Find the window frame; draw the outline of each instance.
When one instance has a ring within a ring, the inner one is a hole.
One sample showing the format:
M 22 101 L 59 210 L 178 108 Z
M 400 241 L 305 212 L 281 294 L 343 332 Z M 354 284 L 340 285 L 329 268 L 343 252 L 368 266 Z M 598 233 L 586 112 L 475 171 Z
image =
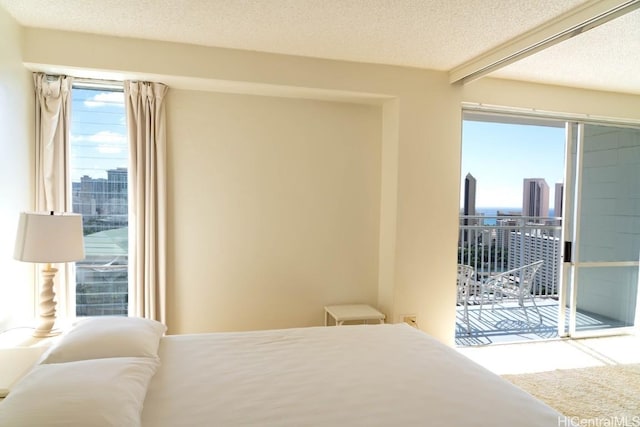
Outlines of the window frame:
M 67 158 L 65 163 L 68 168 L 67 183 L 68 201 L 69 209 L 75 211 L 74 204 L 74 180 L 71 173 L 75 168 L 73 159 L 74 153 L 72 148 L 74 135 L 74 120 L 77 116 L 74 112 L 74 103 L 79 101 L 73 98 L 77 90 L 93 90 L 103 92 L 119 92 L 123 94 L 123 112 L 120 120 L 124 119 L 124 131 L 122 135 L 126 141 L 126 154 L 127 184 L 125 200 L 127 225 L 130 219 L 130 182 L 130 159 L 128 135 L 126 116 L 126 104 L 124 100 L 124 82 L 83 79 L 74 79 L 71 90 L 71 120 L 68 131 L 68 145 L 66 154 Z M 130 271 L 129 265 L 131 244 L 128 243 L 128 229 L 127 227 L 126 280 L 126 294 L 124 302 L 124 312 L 118 313 L 86 314 L 78 314 L 78 280 L 76 263 L 71 267 L 66 294 L 66 313 L 69 318 L 83 317 L 97 315 L 130 315 L 131 300 Z M 105 194 L 108 194 L 109 176 L 105 182 Z M 104 170 L 108 173 L 119 168 L 119 166 Z M 99 178 L 90 178 L 97 181 Z M 100 143 L 94 141 L 95 145 Z

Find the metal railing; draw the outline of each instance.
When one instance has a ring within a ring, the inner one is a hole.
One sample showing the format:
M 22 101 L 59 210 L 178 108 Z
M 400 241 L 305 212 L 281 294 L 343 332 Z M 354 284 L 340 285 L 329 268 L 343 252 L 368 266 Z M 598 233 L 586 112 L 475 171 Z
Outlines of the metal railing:
M 513 215 L 487 216 L 468 216 L 460 215 L 458 250 L 458 263 L 471 266 L 475 269 L 474 281 L 479 284 L 492 275 L 523 266 L 541 260 L 545 261 L 534 279 L 531 293 L 535 296 L 557 297 L 560 277 L 561 231 L 561 218 L 531 217 Z
M 83 316 L 120 315 L 126 316 L 128 312 L 128 268 L 126 264 L 94 264 L 90 262 L 77 262 L 76 267 L 76 316 Z

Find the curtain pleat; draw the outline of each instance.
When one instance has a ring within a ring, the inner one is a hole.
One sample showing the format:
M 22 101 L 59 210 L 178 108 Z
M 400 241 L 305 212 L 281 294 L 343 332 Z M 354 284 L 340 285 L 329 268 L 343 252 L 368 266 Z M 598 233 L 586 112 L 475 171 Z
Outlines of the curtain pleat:
M 35 172 L 36 200 L 35 207 L 37 211 L 48 211 L 63 212 L 72 210 L 69 186 L 69 135 L 71 104 L 71 96 L 72 78 L 67 76 L 51 76 L 35 72 L 33 76 L 35 93 L 35 155 L 36 163 Z M 55 282 L 55 291 L 58 295 L 59 312 L 66 313 L 68 305 L 68 297 L 73 294 L 68 292 L 72 270 L 69 264 L 57 264 L 58 271 Z
M 129 307 L 131 315 L 157 320 L 166 324 L 166 131 L 164 98 L 168 88 L 160 83 L 125 81 L 125 99 L 130 151 L 129 220 Z

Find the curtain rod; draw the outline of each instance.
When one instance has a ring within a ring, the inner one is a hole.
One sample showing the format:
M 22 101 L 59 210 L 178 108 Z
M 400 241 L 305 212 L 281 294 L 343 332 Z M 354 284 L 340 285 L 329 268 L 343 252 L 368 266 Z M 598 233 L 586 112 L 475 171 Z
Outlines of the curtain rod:
M 611 117 L 594 115 L 582 113 L 569 113 L 536 109 L 523 107 L 512 107 L 471 102 L 461 102 L 462 112 L 469 112 L 492 115 L 507 115 L 517 117 L 532 117 L 544 119 L 567 121 L 578 121 L 587 122 L 593 124 L 606 124 L 637 128 L 640 124 L 640 119 Z

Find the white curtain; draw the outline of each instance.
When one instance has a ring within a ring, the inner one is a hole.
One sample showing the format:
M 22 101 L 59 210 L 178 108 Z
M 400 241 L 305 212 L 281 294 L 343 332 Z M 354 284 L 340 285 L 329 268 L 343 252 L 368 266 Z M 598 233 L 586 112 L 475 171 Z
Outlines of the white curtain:
M 161 83 L 138 82 L 126 81 L 124 88 L 130 151 L 129 216 L 129 310 L 131 315 L 157 320 L 166 324 L 166 132 L 164 98 L 168 88 Z
M 35 150 L 36 168 L 35 173 L 36 183 L 36 203 L 35 207 L 37 211 L 54 211 L 58 212 L 71 211 L 71 198 L 67 183 L 69 182 L 69 165 L 68 160 L 72 78 L 65 76 L 50 76 L 40 73 L 34 73 L 35 103 Z M 54 265 L 58 270 L 55 282 L 59 312 L 66 313 L 68 305 L 67 300 L 72 293 L 68 292 L 72 270 L 69 264 Z

